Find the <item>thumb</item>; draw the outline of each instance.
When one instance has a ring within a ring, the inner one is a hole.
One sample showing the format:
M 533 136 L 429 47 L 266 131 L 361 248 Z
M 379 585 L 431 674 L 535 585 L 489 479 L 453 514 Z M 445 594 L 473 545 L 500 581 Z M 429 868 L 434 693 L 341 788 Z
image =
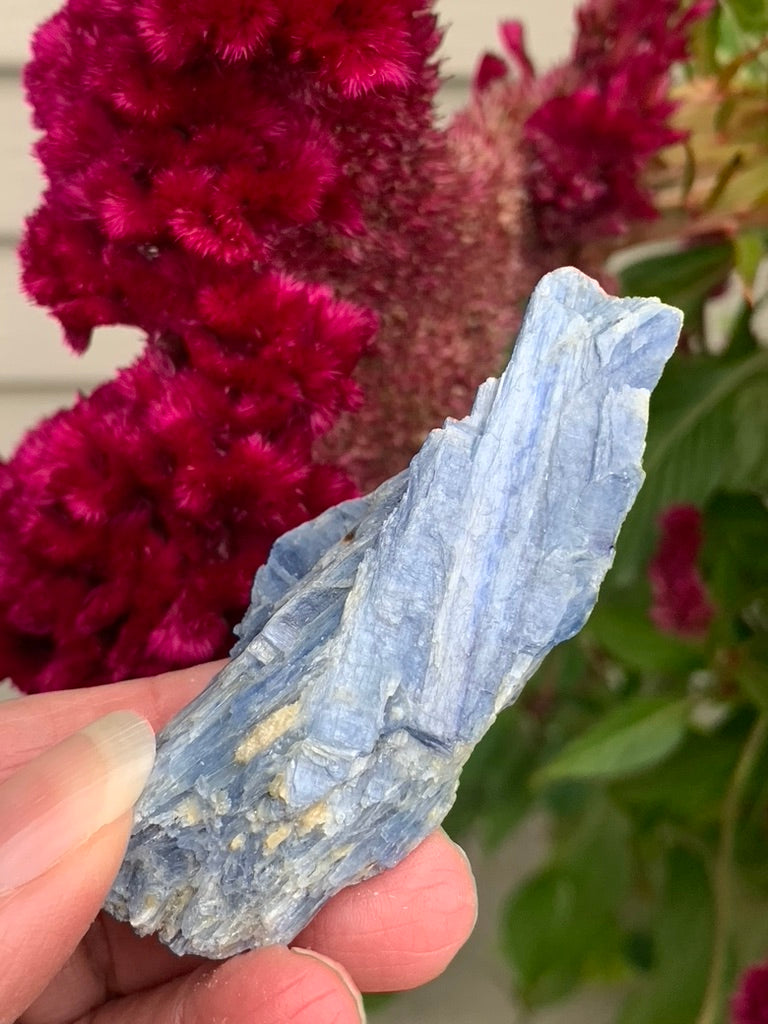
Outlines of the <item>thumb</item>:
M 63 966 L 97 914 L 122 860 L 131 824 L 131 810 L 145 784 L 154 760 L 154 735 L 147 721 L 132 712 L 122 711 L 102 717 L 29 762 L 0 785 L 0 964 L 0 1024 L 15 1020 Z

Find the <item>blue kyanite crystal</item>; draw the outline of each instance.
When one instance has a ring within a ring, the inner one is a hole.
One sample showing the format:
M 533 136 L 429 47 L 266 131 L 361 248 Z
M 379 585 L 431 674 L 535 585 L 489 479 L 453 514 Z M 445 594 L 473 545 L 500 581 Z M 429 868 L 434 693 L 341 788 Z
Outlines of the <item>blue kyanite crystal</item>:
M 281 538 L 255 579 L 252 604 L 240 628 L 233 659 L 196 701 L 176 717 L 159 737 L 157 764 L 137 808 L 133 836 L 106 908 L 142 933 L 156 932 L 174 951 L 222 958 L 252 947 L 290 941 L 332 894 L 399 861 L 440 823 L 453 802 L 462 765 L 501 709 L 514 700 L 548 651 L 583 627 L 611 561 L 617 532 L 639 489 L 649 394 L 678 338 L 682 316 L 654 299 L 612 299 L 578 271 L 568 268 L 547 275 L 535 291 L 507 371 L 480 387 L 471 416 L 432 432 L 408 469 L 367 497 L 344 503 Z

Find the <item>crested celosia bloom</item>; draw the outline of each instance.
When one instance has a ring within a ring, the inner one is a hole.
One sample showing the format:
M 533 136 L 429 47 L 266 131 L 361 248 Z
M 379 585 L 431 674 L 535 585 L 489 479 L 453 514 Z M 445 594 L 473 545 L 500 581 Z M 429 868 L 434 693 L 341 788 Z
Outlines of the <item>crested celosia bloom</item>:
M 313 458 L 312 445 L 342 412 L 360 403 L 353 370 L 375 332 L 376 316 L 367 308 L 341 299 L 320 282 L 329 252 L 353 266 L 356 241 L 379 214 L 381 188 L 394 190 L 428 138 L 436 73 L 430 59 L 439 39 L 425 0 L 370 0 L 353 4 L 227 0 L 111 2 L 72 0 L 36 36 L 26 82 L 41 137 L 37 148 L 49 182 L 42 207 L 30 218 L 21 251 L 26 289 L 60 320 L 71 347 L 82 351 L 99 325 L 123 323 L 144 329 L 148 347 L 137 363 L 90 396 L 31 431 L 1 474 L 0 493 L 0 671 L 26 690 L 81 686 L 190 664 L 225 653 L 255 572 L 278 534 L 354 492 L 348 477 Z
M 26 80 L 37 126 L 44 133 L 37 149 L 50 184 L 43 204 L 29 222 L 21 251 L 26 289 L 35 300 L 51 308 L 75 350 L 87 347 L 93 327 L 115 323 L 137 325 L 151 335 L 199 320 L 199 292 L 229 278 L 234 268 L 256 280 L 266 266 L 306 279 L 337 248 L 349 249 L 348 238 L 365 234 L 372 209 L 379 213 L 382 189 L 403 179 L 403 152 L 413 161 L 430 126 L 431 100 L 438 79 L 429 59 L 439 39 L 425 0 L 375 0 L 346 4 L 296 0 L 265 4 L 239 0 L 183 5 L 167 0 L 103 3 L 98 0 L 70 0 L 66 7 L 38 31 Z
M 212 312 L 206 323 L 182 341 L 168 337 L 149 346 L 136 363 L 70 409 L 44 422 L 26 437 L 0 479 L 0 667 L 19 684 L 32 691 L 81 686 L 195 664 L 225 653 L 247 600 L 253 575 L 279 534 L 355 492 L 341 471 L 311 462 L 312 441 L 352 399 L 351 371 L 374 326 L 368 315 L 332 299 L 327 291 L 265 276 L 242 297 L 233 283 L 228 292 L 208 295 Z M 229 334 L 226 313 L 240 298 L 249 311 L 250 337 Z
M 649 567 L 649 578 L 652 594 L 651 619 L 660 630 L 689 638 L 705 636 L 713 616 L 714 610 L 697 566 L 698 558 L 703 541 L 701 514 L 696 507 L 689 505 L 677 505 L 669 508 L 660 519 L 661 534 L 657 550 Z
M 422 178 L 433 182 L 429 203 L 403 204 L 403 220 L 392 218 L 397 237 L 382 236 L 381 251 L 397 253 L 397 260 L 362 265 L 358 276 L 330 278 L 350 295 L 375 309 L 381 322 L 373 358 L 364 358 L 357 373 L 367 399 L 354 417 L 345 417 L 319 450 L 348 469 L 365 489 L 404 467 L 425 436 L 446 415 L 463 416 L 480 381 L 499 370 L 526 299 L 539 276 L 560 265 L 574 263 L 609 286 L 589 245 L 603 237 L 620 236 L 631 221 L 656 215 L 641 178 L 652 155 L 681 137 L 668 126 L 674 106 L 668 99 L 671 65 L 684 56 L 689 25 L 708 11 L 712 0 L 702 0 L 681 14 L 677 0 L 592 0 L 578 11 L 578 30 L 571 59 L 551 72 L 537 78 L 519 23 L 503 23 L 500 36 L 510 63 L 488 54 L 479 64 L 474 98 L 431 149 L 432 162 L 422 163 Z
M 400 469 L 445 414 L 464 415 L 480 380 L 499 370 L 527 296 L 540 273 L 569 261 L 597 273 L 583 247 L 591 237 L 652 213 L 638 176 L 652 153 L 675 137 L 666 126 L 668 66 L 683 54 L 686 25 L 703 7 L 681 17 L 672 1 L 593 0 L 582 9 L 574 57 L 549 75 L 537 78 L 514 22 L 501 31 L 514 71 L 498 58 L 484 61 L 470 106 L 444 131 L 436 126 L 432 102 L 439 83 L 434 54 L 439 38 L 429 0 L 70 0 L 37 34 L 26 78 L 48 185 L 41 208 L 30 218 L 21 251 L 25 289 L 60 321 L 70 346 L 82 352 L 99 326 L 128 323 L 146 332 L 145 355 L 113 381 L 32 431 L 0 474 L 0 671 L 28 690 L 77 686 L 189 664 L 227 652 L 229 630 L 243 610 L 251 577 L 279 533 L 339 499 Z
M 374 226 L 371 237 L 379 244 L 361 250 L 361 273 L 348 277 L 334 268 L 330 279 L 350 297 L 374 310 L 380 320 L 374 351 L 362 360 L 357 373 L 365 398 L 360 410 L 344 419 L 318 447 L 323 456 L 343 466 L 365 490 L 405 467 L 429 430 L 448 416 L 465 416 L 481 380 L 498 373 L 520 317 L 523 302 L 541 273 L 536 261 L 525 264 L 521 254 L 531 236 L 514 109 L 488 107 L 480 101 L 458 116 L 444 137 L 436 139 L 422 166 L 433 185 L 425 196 L 421 177 L 404 187 L 393 202 L 394 217 Z
M 731 1005 L 731 1018 L 732 1024 L 768 1024 L 768 963 L 750 968 L 742 977 Z
M 669 99 L 671 65 L 685 57 L 688 31 L 692 23 L 710 10 L 714 0 L 699 0 L 683 12 L 678 0 L 655 0 L 643 4 L 632 0 L 592 0 L 577 11 L 577 31 L 572 58 L 534 85 L 523 126 L 527 168 L 526 181 L 540 239 L 545 245 L 559 247 L 592 241 L 603 235 L 620 234 L 631 221 L 655 216 L 650 197 L 642 185 L 642 173 L 653 155 L 682 137 L 668 125 L 675 106 Z M 526 54 L 520 25 L 509 23 L 503 27 L 502 38 L 514 68 L 524 81 L 532 81 L 532 63 Z M 480 65 L 477 88 L 503 89 L 508 76 L 504 63 L 493 57 Z M 514 75 L 509 100 L 516 99 Z

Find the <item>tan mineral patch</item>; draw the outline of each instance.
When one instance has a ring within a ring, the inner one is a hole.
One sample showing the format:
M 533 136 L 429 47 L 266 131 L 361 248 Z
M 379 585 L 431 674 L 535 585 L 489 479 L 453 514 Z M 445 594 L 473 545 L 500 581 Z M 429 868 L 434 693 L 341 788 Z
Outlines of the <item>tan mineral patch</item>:
M 323 827 L 326 823 L 328 819 L 328 804 L 324 801 L 319 801 L 308 808 L 300 818 L 297 823 L 297 830 L 300 835 L 304 835 L 318 827 Z
M 279 845 L 287 839 L 291 832 L 291 828 L 287 823 L 279 826 L 264 839 L 263 848 L 265 853 L 270 853 L 279 847 Z
M 166 915 L 166 920 L 171 920 L 174 916 L 183 911 L 194 894 L 190 885 L 184 888 L 171 893 L 166 902 L 164 907 L 164 911 Z
M 287 789 L 286 780 L 284 774 L 280 773 L 273 778 L 268 787 L 268 793 L 272 798 L 281 800 L 287 802 Z
M 298 715 L 300 705 L 298 701 L 277 709 L 256 725 L 245 737 L 237 747 L 234 757 L 235 762 L 239 764 L 247 764 L 258 754 L 269 747 L 287 731 L 294 723 Z
M 182 824 L 189 826 L 193 826 L 200 823 L 202 819 L 202 809 L 199 802 L 195 797 L 186 797 L 177 805 L 176 812 Z
M 229 848 L 231 852 L 236 852 L 240 850 L 244 847 L 245 843 L 245 837 L 241 832 L 233 837 L 229 844 Z

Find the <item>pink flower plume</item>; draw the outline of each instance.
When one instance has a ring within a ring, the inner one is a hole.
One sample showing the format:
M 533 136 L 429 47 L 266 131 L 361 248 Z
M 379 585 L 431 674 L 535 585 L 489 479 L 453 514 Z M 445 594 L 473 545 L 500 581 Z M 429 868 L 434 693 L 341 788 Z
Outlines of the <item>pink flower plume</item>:
M 684 637 L 697 638 L 706 634 L 715 612 L 697 566 L 697 559 L 703 542 L 701 514 L 697 508 L 688 504 L 669 507 L 660 520 L 661 534 L 657 550 L 648 571 L 653 599 L 651 618 L 660 630 Z

